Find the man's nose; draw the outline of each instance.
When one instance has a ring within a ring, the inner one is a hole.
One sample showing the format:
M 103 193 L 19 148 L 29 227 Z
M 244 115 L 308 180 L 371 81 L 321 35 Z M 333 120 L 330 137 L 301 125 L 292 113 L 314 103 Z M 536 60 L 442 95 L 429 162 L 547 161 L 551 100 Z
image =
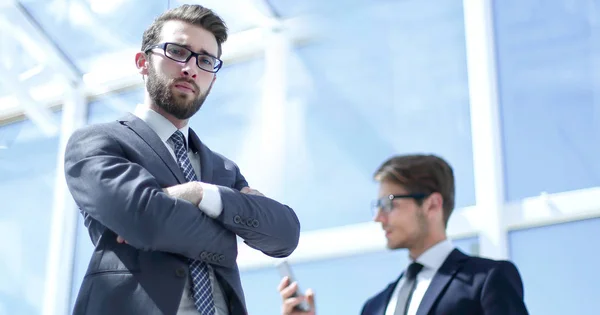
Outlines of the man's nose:
M 197 58 L 193 57 L 186 62 L 182 68 L 182 75 L 185 77 L 190 77 L 194 79 L 196 79 L 198 74 L 199 69 L 196 64 L 196 59 Z

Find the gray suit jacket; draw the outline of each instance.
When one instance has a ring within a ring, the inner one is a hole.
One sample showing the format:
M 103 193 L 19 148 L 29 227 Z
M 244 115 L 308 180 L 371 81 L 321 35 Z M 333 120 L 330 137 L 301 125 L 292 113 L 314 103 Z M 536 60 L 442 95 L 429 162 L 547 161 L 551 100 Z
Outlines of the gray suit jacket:
M 176 314 L 189 270 L 187 257 L 210 263 L 224 292 L 231 315 L 247 314 L 242 286 L 236 262 L 237 252 L 236 234 L 248 245 L 273 257 L 285 257 L 291 254 L 298 244 L 300 225 L 297 217 L 292 209 L 266 197 L 243 194 L 238 191 L 248 185 L 236 164 L 202 144 L 194 132 L 190 129 L 190 148 L 199 154 L 201 162 L 201 181 L 218 185 L 223 205 L 223 212 L 216 220 L 208 217 L 194 205 L 184 200 L 173 198 L 163 193 L 162 188 L 187 182 L 183 174 L 164 144 L 145 122 L 132 115 L 127 115 L 124 119 L 110 123 L 87 126 L 75 132 L 68 142 L 65 154 L 65 173 L 68 186 L 82 214 L 95 248 L 74 306 L 74 314 L 99 315 Z M 129 244 L 116 243 L 117 234 L 122 236 Z

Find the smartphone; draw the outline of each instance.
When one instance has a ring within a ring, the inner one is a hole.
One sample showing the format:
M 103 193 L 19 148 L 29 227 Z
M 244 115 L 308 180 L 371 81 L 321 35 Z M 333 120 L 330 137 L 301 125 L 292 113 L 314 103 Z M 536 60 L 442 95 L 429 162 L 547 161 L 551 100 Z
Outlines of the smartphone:
M 283 260 L 276 263 L 276 266 L 282 278 L 286 276 L 288 277 L 290 281 L 289 282 L 290 284 L 296 281 L 297 281 L 293 275 L 291 267 L 287 261 Z M 307 301 L 305 300 L 304 300 L 294 308 L 295 310 L 299 311 L 303 311 L 305 312 L 310 311 L 310 307 Z M 302 292 L 300 289 L 299 284 L 298 286 L 297 291 L 293 293 L 292 297 L 297 297 L 298 295 L 298 291 Z

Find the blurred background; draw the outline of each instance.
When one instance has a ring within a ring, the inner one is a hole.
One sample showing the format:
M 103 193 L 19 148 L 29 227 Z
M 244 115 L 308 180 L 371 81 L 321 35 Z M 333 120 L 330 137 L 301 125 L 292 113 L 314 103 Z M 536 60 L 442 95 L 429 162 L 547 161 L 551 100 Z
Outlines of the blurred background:
M 140 48 L 142 32 L 161 12 L 184 3 L 199 3 L 215 10 L 228 24 L 231 35 L 223 48 L 225 65 L 202 110 L 190 122 L 206 145 L 236 161 L 253 188 L 294 207 L 302 223 L 301 245 L 289 259 L 301 287 L 316 290 L 318 314 L 358 314 L 363 303 L 397 277 L 408 262 L 407 251 L 387 251 L 381 227 L 371 222 L 370 201 L 377 196 L 372 174 L 385 159 L 398 153 L 438 153 L 454 166 L 457 188 L 457 207 L 450 222 L 449 236 L 462 251 L 485 257 L 510 259 L 517 264 L 525 283 L 525 299 L 532 315 L 597 314 L 600 307 L 600 36 L 600 0 L 210 0 L 204 1 L 148 0 L 0 0 L 0 315 L 69 315 L 93 248 L 64 181 L 62 165 L 64 144 L 73 130 L 84 125 L 115 120 L 143 101 L 143 83 L 134 66 L 134 55 Z M 280 278 L 272 260 L 242 244 L 238 260 L 250 315 L 279 314 L 280 300 L 276 288 Z

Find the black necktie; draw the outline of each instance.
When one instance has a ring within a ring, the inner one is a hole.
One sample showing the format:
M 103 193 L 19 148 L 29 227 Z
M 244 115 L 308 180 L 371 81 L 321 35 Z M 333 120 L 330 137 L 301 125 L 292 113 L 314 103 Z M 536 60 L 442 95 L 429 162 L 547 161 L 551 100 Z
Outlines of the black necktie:
M 404 282 L 402 286 L 399 291 L 397 303 L 394 315 L 406 315 L 409 307 L 411 298 L 416 286 L 416 279 L 417 275 L 424 266 L 416 262 L 412 262 L 407 269 L 407 270 L 403 276 Z

